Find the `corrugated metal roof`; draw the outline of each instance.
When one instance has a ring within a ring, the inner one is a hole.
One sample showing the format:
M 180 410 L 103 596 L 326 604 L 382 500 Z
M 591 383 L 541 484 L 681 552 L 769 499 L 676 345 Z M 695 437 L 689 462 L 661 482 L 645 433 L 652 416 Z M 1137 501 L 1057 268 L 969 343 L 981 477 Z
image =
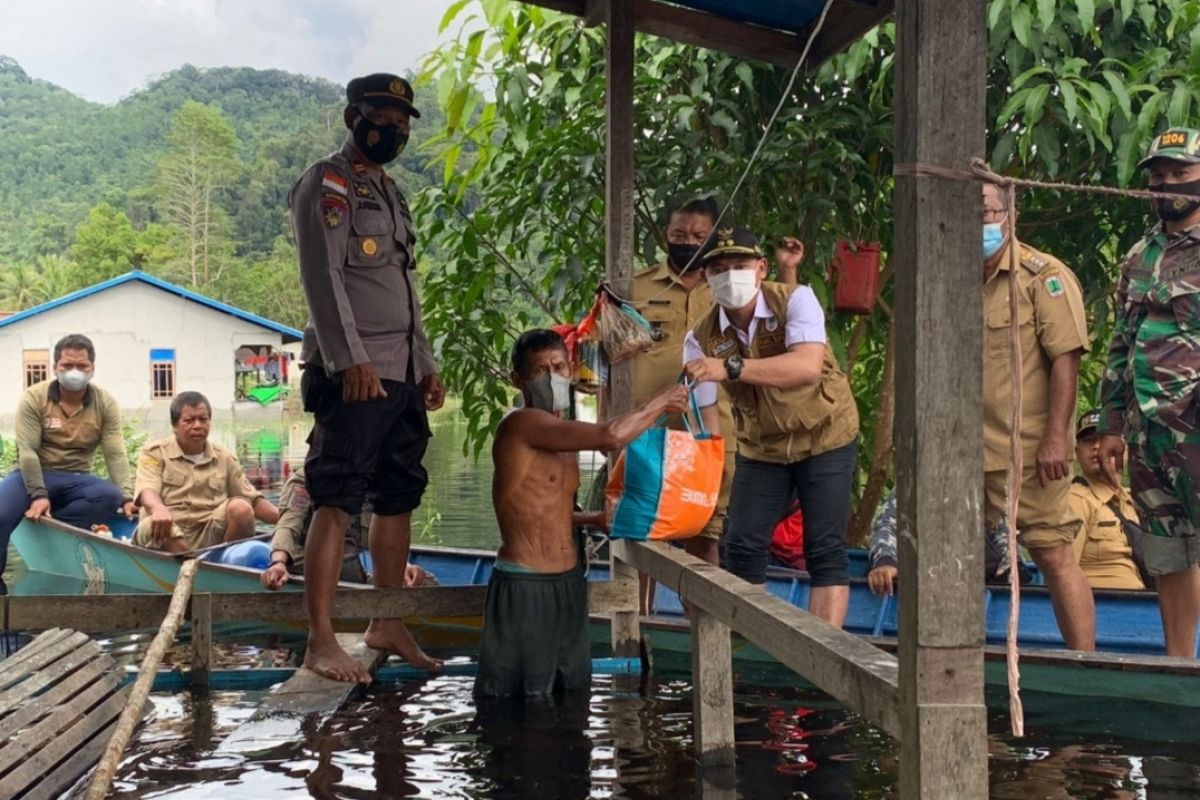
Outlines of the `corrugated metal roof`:
M 280 334 L 284 337 L 284 342 L 293 342 L 301 340 L 303 335 L 301 331 L 216 300 L 204 296 L 138 270 L 135 270 L 17 313 L 0 320 L 0 328 L 10 326 L 37 315 L 130 282 L 139 282 L 181 297 L 219 312 L 227 314 Z

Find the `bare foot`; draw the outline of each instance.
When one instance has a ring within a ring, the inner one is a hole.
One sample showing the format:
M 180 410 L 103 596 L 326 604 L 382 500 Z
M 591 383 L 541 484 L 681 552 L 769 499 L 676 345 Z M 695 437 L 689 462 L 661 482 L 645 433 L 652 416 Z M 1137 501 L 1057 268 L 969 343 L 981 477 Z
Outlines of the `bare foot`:
M 364 636 L 364 642 L 370 647 L 398 655 L 411 665 L 434 673 L 439 672 L 443 665 L 443 661 L 428 656 L 419 646 L 401 619 L 373 619 Z
M 337 681 L 370 684 L 372 680 L 371 673 L 339 646 L 335 638 L 319 638 L 310 636 L 304 663 L 305 667 L 323 676 Z

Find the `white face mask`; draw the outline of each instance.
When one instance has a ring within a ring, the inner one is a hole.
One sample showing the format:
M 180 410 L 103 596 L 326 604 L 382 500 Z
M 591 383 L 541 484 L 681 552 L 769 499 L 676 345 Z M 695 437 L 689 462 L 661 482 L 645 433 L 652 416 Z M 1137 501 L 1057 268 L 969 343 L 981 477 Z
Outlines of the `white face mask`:
M 78 369 L 71 369 L 69 370 L 56 372 L 56 377 L 60 385 L 65 389 L 72 392 L 84 389 L 89 383 L 91 376 L 89 373 Z
M 570 406 L 570 392 L 571 380 L 556 373 L 551 372 L 525 384 L 529 394 L 531 407 L 554 413 L 567 410 Z
M 757 270 L 743 269 L 741 270 L 730 270 L 708 278 L 708 282 L 714 297 L 714 301 L 723 308 L 730 310 L 736 310 L 744 307 L 754 300 L 759 290 Z

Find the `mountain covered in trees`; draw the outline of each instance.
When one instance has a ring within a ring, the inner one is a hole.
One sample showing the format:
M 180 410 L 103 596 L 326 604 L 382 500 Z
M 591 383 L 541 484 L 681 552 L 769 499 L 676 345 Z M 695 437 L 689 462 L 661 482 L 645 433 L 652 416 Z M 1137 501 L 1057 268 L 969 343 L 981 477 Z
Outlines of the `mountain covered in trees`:
M 275 70 L 185 67 L 157 78 L 113 105 L 92 103 L 50 83 L 30 77 L 16 61 L 0 55 L 0 310 L 16 311 L 136 267 L 282 322 L 300 326 L 305 320 L 287 214 L 286 192 L 307 164 L 336 148 L 343 138 L 343 88 L 328 81 Z M 429 184 L 425 160 L 412 146 L 389 171 L 410 194 Z M 440 129 L 432 97 L 414 131 L 414 140 Z

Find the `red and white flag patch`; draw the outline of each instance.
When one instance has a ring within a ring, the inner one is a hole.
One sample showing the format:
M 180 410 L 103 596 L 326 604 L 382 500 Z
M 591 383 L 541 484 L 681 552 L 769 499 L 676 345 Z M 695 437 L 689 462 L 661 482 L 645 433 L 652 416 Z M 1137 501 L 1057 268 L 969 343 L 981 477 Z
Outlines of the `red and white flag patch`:
M 323 175 L 322 184 L 322 188 L 330 190 L 344 195 L 348 195 L 348 181 L 337 173 L 330 171 L 325 171 Z

